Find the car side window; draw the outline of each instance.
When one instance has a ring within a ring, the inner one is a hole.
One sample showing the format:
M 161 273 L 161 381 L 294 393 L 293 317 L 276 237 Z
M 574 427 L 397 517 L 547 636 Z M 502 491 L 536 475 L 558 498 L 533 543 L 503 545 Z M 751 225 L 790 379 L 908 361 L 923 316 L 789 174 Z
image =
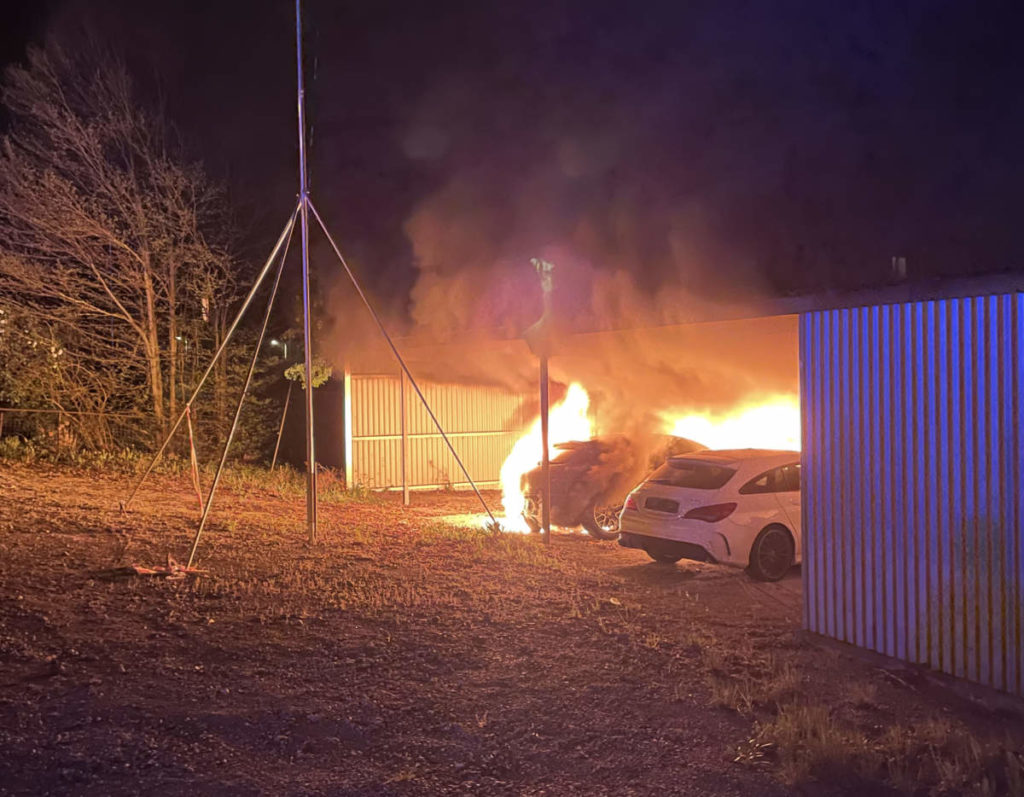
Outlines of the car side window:
M 794 464 L 772 469 L 750 480 L 738 490 L 740 494 L 754 494 L 799 491 L 800 487 L 800 466 L 798 462 Z
M 779 469 L 781 471 L 779 492 L 793 492 L 800 491 L 801 487 L 801 468 L 800 463 L 795 463 Z
M 739 489 L 740 495 L 748 496 L 757 493 L 771 493 L 771 488 L 769 482 L 773 471 L 769 471 L 753 478 Z

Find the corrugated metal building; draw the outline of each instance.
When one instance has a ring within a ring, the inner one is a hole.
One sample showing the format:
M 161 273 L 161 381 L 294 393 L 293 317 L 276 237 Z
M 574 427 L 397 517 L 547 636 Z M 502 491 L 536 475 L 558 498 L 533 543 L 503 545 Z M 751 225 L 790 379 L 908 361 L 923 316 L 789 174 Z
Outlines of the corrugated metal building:
M 467 485 L 466 479 L 420 400 L 406 380 L 396 375 L 346 375 L 345 386 L 345 455 L 347 483 L 376 488 L 458 487 Z M 422 382 L 420 388 L 471 477 L 479 486 L 496 486 L 499 482 L 500 468 L 515 442 L 524 432 L 530 419 L 523 414 L 526 397 L 499 388 Z
M 803 421 L 803 508 L 805 623 L 808 629 L 840 640 L 1013 693 L 1024 694 L 1024 545 L 1022 541 L 1024 428 L 1020 419 L 1024 371 L 1024 293 L 1009 293 L 886 303 L 879 301 L 841 308 L 801 311 L 800 342 Z

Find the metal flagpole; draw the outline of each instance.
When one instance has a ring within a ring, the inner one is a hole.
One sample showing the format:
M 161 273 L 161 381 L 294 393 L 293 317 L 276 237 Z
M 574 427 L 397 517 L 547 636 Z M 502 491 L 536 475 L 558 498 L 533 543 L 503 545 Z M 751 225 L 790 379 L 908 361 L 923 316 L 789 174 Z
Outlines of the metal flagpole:
M 312 368 L 308 243 L 308 212 L 309 204 L 306 155 L 306 141 L 300 0 L 296 0 L 297 97 L 299 147 L 301 233 L 304 356 L 305 378 L 307 486 L 307 517 L 308 543 L 315 544 L 317 537 L 317 496 L 314 429 Z

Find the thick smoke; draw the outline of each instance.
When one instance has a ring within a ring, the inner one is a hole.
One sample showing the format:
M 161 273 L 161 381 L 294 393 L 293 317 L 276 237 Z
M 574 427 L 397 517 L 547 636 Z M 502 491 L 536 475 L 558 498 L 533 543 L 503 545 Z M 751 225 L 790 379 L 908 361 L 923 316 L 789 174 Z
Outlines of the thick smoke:
M 539 319 L 542 309 L 540 282 L 529 261 L 540 257 L 555 264 L 552 302 L 555 344 L 550 373 L 561 389 L 575 380 L 587 387 L 600 432 L 637 435 L 663 426 L 662 412 L 718 410 L 796 390 L 796 335 L 792 321 L 765 323 L 748 334 L 689 322 L 713 317 L 753 316 L 766 290 L 736 210 L 778 175 L 748 148 L 722 149 L 722 140 L 701 113 L 686 106 L 678 85 L 655 80 L 591 87 L 583 69 L 574 77 L 563 70 L 563 85 L 534 85 L 529 97 L 493 76 L 436 80 L 395 136 L 407 160 L 433 176 L 433 188 L 412 206 L 403 226 L 417 271 L 405 313 L 389 313 L 389 327 L 400 330 L 415 375 L 436 381 L 499 386 L 527 394 L 536 393 L 537 361 L 523 341 L 523 332 Z M 396 372 L 388 351 L 345 328 L 350 361 L 357 370 Z

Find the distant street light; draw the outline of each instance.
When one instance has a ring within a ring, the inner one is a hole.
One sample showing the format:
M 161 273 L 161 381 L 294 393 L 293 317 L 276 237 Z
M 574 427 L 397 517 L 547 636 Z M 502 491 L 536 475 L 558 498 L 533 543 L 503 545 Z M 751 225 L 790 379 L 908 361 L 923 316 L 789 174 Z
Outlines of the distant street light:
M 283 348 L 283 358 L 287 360 L 288 354 L 288 346 L 287 342 L 276 340 L 278 339 L 271 339 L 268 343 L 272 346 L 277 346 Z

